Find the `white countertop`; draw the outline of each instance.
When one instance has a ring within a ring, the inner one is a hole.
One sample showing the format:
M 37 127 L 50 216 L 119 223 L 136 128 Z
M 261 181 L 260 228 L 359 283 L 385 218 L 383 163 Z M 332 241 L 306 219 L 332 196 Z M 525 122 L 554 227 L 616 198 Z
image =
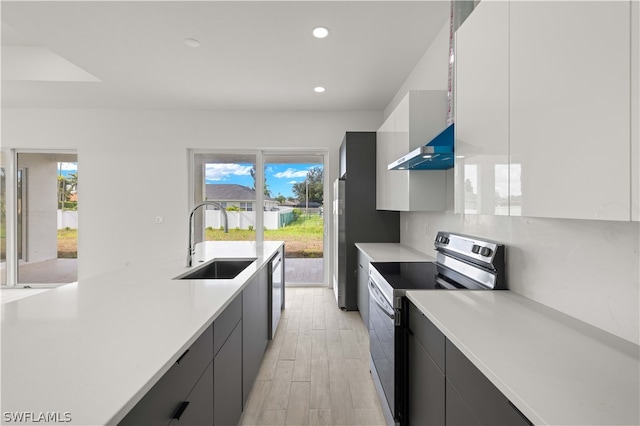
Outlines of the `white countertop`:
M 509 291 L 408 291 L 407 296 L 488 378 L 533 424 L 566 425 L 638 425 L 640 421 L 639 403 L 640 399 L 640 367 L 639 346 Z
M 399 243 L 356 243 L 355 246 L 371 258 L 373 262 L 417 262 L 419 261 L 434 262 L 435 258 L 409 247 Z
M 281 246 L 283 242 L 265 242 L 261 248 L 254 242 L 208 242 L 197 245 L 193 270 L 205 261 L 217 258 L 258 258 L 255 262 L 232 280 L 172 280 L 186 271 L 184 258 L 162 263 L 127 267 L 111 273 L 67 285 L 23 299 L 2 305 L 1 365 L 2 397 L 1 403 L 2 421 L 6 420 L 5 413 L 30 412 L 37 417 L 40 413 L 57 412 L 62 420 L 69 412 L 71 424 L 84 425 L 115 424 L 123 417 L 171 366 L 176 360 L 214 320 Z

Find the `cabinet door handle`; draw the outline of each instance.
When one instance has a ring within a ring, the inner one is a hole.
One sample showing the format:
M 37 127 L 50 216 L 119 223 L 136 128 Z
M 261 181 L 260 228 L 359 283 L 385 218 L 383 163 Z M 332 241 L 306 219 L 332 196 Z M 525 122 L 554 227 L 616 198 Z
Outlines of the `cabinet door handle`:
M 179 365 L 180 362 L 185 356 L 189 351 L 189 349 L 188 349 L 177 359 L 176 363 L 178 363 Z
M 172 418 L 172 419 L 179 420 L 182 414 L 183 414 L 187 407 L 190 403 L 189 401 L 183 401 L 180 405 L 175 413 Z

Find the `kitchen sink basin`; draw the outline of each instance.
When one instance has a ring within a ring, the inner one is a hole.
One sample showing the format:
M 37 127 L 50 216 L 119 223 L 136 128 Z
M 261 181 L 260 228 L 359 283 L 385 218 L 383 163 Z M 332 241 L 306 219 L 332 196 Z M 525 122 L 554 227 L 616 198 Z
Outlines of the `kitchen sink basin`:
M 257 259 L 255 258 L 250 258 L 248 259 L 236 259 L 214 260 L 194 270 L 175 278 L 181 280 L 204 279 L 233 279 L 243 271 Z

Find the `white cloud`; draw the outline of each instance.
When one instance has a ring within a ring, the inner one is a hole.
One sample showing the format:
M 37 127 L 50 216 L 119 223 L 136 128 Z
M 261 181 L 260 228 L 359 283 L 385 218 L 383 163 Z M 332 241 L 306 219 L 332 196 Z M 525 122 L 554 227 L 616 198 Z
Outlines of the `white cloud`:
M 296 170 L 292 168 L 289 168 L 283 172 L 279 172 L 274 174 L 273 176 L 277 178 L 288 178 L 305 177 L 307 176 L 308 170 Z
M 290 181 L 286 183 L 291 184 L 293 184 L 291 185 L 298 183 L 298 181 Z
M 62 163 L 57 163 L 59 164 L 59 168 L 60 170 L 71 171 L 76 171 L 77 169 L 77 163 L 73 162 L 74 163 L 64 162 L 60 162 Z
M 244 175 L 250 175 L 251 166 L 245 166 L 238 164 L 206 164 L 206 179 L 216 181 L 224 180 L 231 175 L 243 176 Z

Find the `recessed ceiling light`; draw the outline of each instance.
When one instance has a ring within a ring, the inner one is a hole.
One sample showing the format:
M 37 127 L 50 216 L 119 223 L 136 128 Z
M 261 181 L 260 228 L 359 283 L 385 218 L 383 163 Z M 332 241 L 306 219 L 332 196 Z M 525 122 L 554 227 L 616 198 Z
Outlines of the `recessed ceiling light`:
M 314 88 L 314 91 L 317 93 L 321 93 L 325 92 L 325 88 L 321 86 L 318 86 Z
M 328 36 L 329 32 L 329 30 L 325 27 L 320 26 L 315 28 L 314 28 L 312 34 L 313 32 L 314 37 L 319 38 L 324 38 Z
M 189 47 L 196 48 L 200 46 L 200 42 L 198 40 L 191 38 L 186 38 L 184 41 L 185 44 Z

